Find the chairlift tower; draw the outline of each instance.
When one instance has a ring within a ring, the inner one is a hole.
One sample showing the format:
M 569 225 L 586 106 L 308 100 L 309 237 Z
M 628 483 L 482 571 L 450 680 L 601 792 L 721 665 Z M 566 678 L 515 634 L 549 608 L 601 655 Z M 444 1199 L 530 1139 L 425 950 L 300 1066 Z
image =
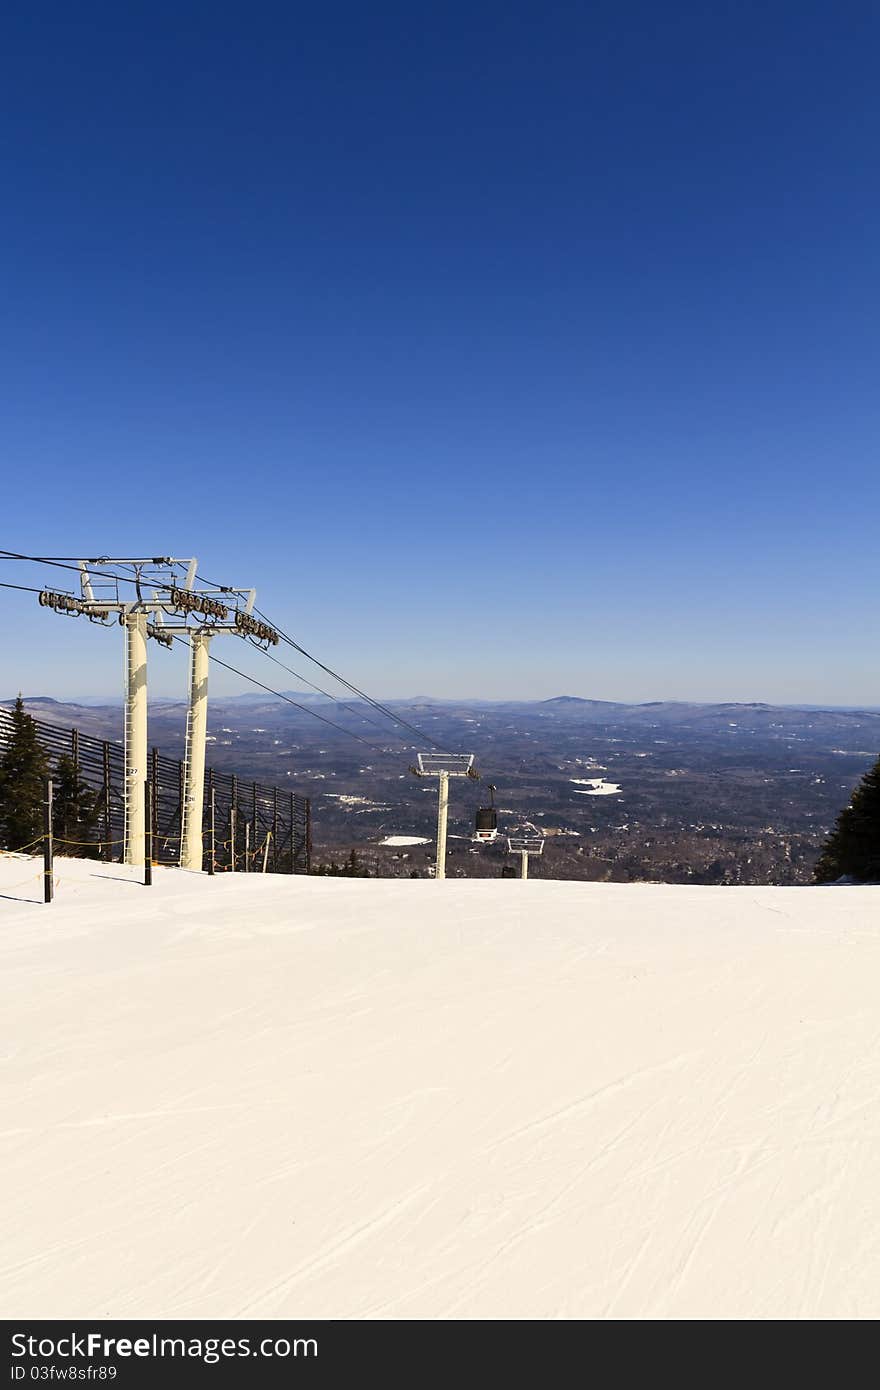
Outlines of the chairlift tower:
M 476 781 L 480 778 L 473 765 L 475 759 L 473 754 L 418 754 L 417 765 L 409 769 L 416 777 L 438 777 L 438 822 L 435 879 L 445 879 L 448 804 L 448 783 L 450 777 L 467 777 Z
M 203 865 L 203 829 L 208 700 L 208 681 L 211 629 L 204 627 L 193 630 L 190 637 L 189 699 L 188 703 L 184 763 L 184 790 L 181 811 L 181 829 L 180 868 L 201 872 Z
M 529 871 L 529 858 L 531 854 L 539 855 L 543 853 L 544 843 L 544 836 L 533 827 L 525 833 L 509 836 L 507 841 L 509 853 L 519 853 L 521 858 L 521 880 L 527 880 Z
M 194 588 L 196 566 L 194 560 L 183 585 L 171 587 L 162 611 L 172 611 L 184 617 L 183 623 L 167 623 L 160 612 L 157 618 L 158 633 L 167 635 L 169 640 L 178 635 L 185 637 L 190 646 L 189 691 L 185 734 L 183 800 L 181 810 L 180 868 L 201 872 L 203 865 L 203 825 L 208 706 L 208 682 L 211 639 L 218 633 L 229 632 L 252 641 L 260 646 L 277 645 L 279 638 L 274 629 L 252 616 L 257 590 L 226 586 L 209 595 Z M 186 619 L 194 616 L 197 624 L 191 627 Z
M 143 867 L 145 851 L 146 782 L 147 770 L 147 638 L 159 636 L 150 616 L 160 614 L 164 605 L 155 592 L 147 598 L 143 586 L 165 588 L 174 565 L 184 564 L 194 573 L 195 560 L 179 561 L 170 557 L 134 558 L 101 558 L 78 561 L 81 596 L 46 589 L 40 592 L 39 604 L 62 614 L 87 616 L 90 621 L 108 625 L 114 615 L 125 631 L 124 784 L 123 789 L 124 823 L 123 859 L 126 864 Z M 122 599 L 119 592 L 119 576 L 105 576 L 91 566 L 130 565 L 134 570 L 135 600 Z M 96 588 L 110 588 L 110 596 L 96 595 Z
M 39 604 L 64 614 L 80 614 L 106 625 L 115 617 L 125 630 L 124 790 L 124 862 L 136 866 L 144 865 L 146 813 L 147 741 L 147 641 L 150 637 L 171 648 L 177 634 L 189 639 L 191 651 L 189 697 L 186 728 L 184 801 L 181 811 L 181 865 L 201 869 L 209 643 L 215 632 L 230 631 L 259 645 L 278 644 L 279 636 L 270 626 L 252 616 L 256 590 L 227 587 L 209 593 L 195 590 L 196 559 L 104 557 L 79 561 L 81 596 L 47 590 L 40 592 Z M 125 600 L 119 594 L 121 576 L 103 574 L 94 566 L 121 565 L 131 566 L 137 599 Z M 165 623 L 165 616 L 182 616 L 182 623 Z M 180 580 L 175 570 L 185 565 L 185 578 Z M 94 590 L 110 587 L 108 598 Z M 198 626 L 189 626 L 189 618 L 196 617 Z

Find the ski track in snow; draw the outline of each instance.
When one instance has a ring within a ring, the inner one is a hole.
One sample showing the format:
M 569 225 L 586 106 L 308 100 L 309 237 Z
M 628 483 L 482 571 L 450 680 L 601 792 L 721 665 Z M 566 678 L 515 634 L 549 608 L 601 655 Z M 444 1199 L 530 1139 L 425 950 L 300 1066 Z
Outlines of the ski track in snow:
M 118 867 L 60 860 L 58 898 L 51 907 L 25 900 L 28 860 L 0 858 L 3 1043 L 0 1306 L 6 1317 L 661 1318 L 872 1318 L 880 1315 L 880 915 L 880 889 L 726 889 L 628 885 L 202 877 L 157 869 L 152 890 Z

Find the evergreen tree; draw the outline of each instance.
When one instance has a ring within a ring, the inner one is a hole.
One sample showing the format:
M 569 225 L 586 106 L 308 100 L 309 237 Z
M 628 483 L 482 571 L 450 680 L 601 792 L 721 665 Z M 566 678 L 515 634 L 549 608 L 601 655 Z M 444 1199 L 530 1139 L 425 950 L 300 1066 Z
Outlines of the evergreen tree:
M 327 864 L 315 864 L 310 871 L 313 876 L 348 877 L 369 877 L 369 871 L 362 866 L 357 851 L 353 848 L 346 860 L 341 863 L 332 860 Z
M 814 872 L 814 878 L 817 883 L 831 883 L 844 876 L 859 882 L 880 882 L 880 758 L 854 790 L 849 805 L 842 810 L 826 842 Z
M 326 864 L 314 864 L 309 872 L 314 876 L 331 876 L 336 877 L 341 876 L 342 871 L 339 865 L 333 859 Z
M 62 853 L 82 857 L 94 857 L 99 853 L 97 844 L 89 845 L 89 841 L 97 841 L 97 796 L 80 777 L 77 767 L 72 757 L 66 754 L 59 758 L 53 783 L 53 823 L 54 835 L 60 839 L 69 842 L 60 847 Z
M 7 739 L 0 761 L 0 837 L 5 848 L 13 850 L 29 844 L 42 834 L 43 819 L 42 804 L 44 794 L 43 781 L 49 774 L 47 755 L 38 738 L 35 721 L 24 709 L 22 698 L 19 694 L 7 725 Z

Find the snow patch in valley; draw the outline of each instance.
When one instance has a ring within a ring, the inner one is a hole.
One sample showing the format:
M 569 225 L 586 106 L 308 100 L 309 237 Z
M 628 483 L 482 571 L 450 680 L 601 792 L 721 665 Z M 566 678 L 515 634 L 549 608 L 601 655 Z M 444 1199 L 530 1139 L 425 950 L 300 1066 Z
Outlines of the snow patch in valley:
M 575 794 L 582 795 L 607 795 L 620 793 L 621 789 L 619 784 L 607 781 L 603 778 L 590 779 L 580 778 L 573 778 L 569 780 L 578 786 L 583 786 L 585 790 L 576 791 Z

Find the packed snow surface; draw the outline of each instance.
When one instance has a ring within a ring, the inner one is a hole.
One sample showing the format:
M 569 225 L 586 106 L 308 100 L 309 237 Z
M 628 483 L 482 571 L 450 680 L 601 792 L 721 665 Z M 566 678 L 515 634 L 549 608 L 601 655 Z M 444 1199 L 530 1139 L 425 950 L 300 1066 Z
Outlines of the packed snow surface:
M 117 865 L 61 861 L 56 903 L 21 902 L 36 889 L 33 861 L 0 858 L 4 1088 L 1 1307 L 6 1318 L 312 1316 L 340 1318 L 877 1318 L 880 1307 L 880 888 L 704 888 L 507 881 L 391 881 L 156 873 L 150 890 Z

